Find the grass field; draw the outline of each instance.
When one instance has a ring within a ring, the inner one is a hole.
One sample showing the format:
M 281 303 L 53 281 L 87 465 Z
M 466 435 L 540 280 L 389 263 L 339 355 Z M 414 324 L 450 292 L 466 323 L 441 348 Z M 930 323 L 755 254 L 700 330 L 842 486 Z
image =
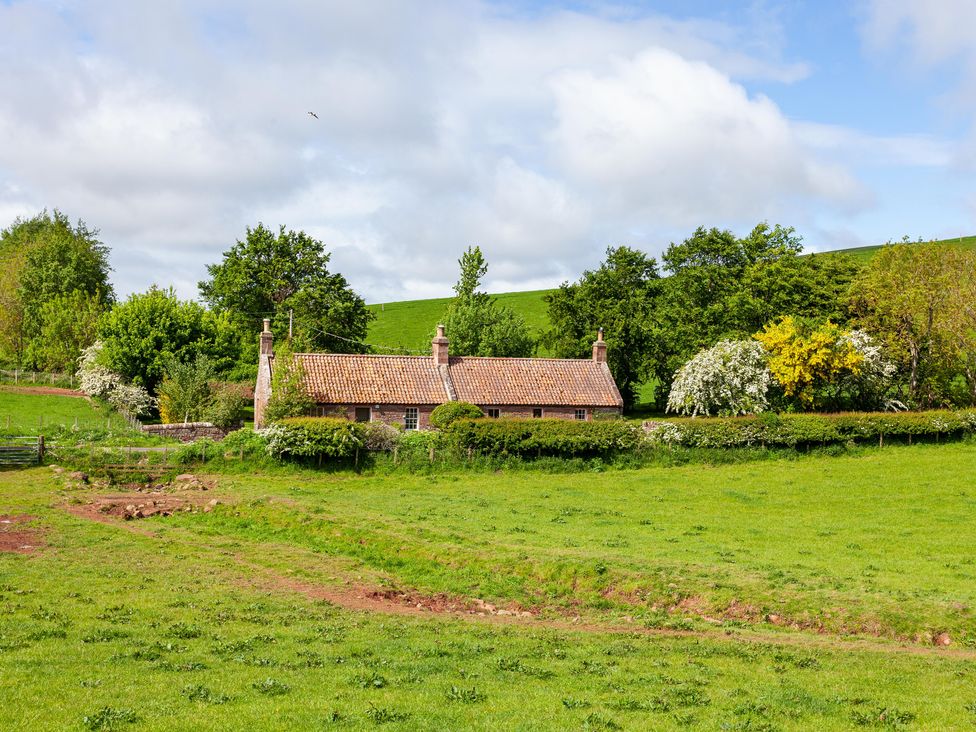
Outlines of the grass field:
M 973 528 L 975 445 L 876 448 L 851 457 L 577 475 L 526 474 L 362 477 L 283 469 L 268 475 L 220 475 L 211 490 L 168 493 L 199 502 L 220 501 L 213 509 L 123 523 L 84 508 L 96 496 L 121 489 L 64 484 L 47 469 L 0 473 L 0 515 L 32 519 L 0 527 L 34 531 L 31 552 L 0 554 L 0 729 L 654 729 L 684 727 L 719 729 L 969 728 L 976 721 Z M 484 614 L 440 612 L 453 607 L 480 609 Z M 952 641 L 947 649 L 932 644 L 944 632 Z
M 113 418 L 117 423 L 120 419 L 118 415 L 109 413 L 89 400 L 82 397 L 33 392 L 29 387 L 0 386 L 0 429 L 27 435 L 37 434 L 44 426 L 59 425 L 74 425 L 76 421 L 81 426 L 97 425 L 104 428 L 107 419 Z
M 370 305 L 369 309 L 378 316 L 370 325 L 367 341 L 372 345 L 426 352 L 430 352 L 430 342 L 435 327 L 441 320 L 453 298 L 441 298 Z M 495 296 L 499 304 L 510 308 L 522 315 L 529 329 L 535 338 L 548 327 L 547 306 L 542 297 L 550 290 L 505 293 Z

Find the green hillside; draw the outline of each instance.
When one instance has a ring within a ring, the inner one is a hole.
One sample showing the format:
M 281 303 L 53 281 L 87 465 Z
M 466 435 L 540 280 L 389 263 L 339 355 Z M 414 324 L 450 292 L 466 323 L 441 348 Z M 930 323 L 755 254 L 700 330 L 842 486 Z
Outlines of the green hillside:
M 452 298 L 446 298 L 405 301 L 368 305 L 377 317 L 370 325 L 367 340 L 371 345 L 393 349 L 403 349 L 423 352 L 428 351 L 434 327 L 443 316 Z M 502 293 L 495 296 L 499 304 L 509 307 L 522 315 L 533 335 L 537 335 L 548 327 L 547 308 L 543 298 L 549 290 Z M 883 245 L 834 250 L 839 253 L 849 254 L 862 262 L 867 262 Z M 976 249 L 976 236 L 943 240 L 943 242 Z
M 367 341 L 376 346 L 422 351 L 429 351 L 434 327 L 441 320 L 452 299 L 448 298 L 406 301 L 368 305 L 369 309 L 376 313 L 376 318 L 370 325 Z M 548 327 L 547 306 L 542 297 L 550 290 L 529 291 L 505 293 L 494 296 L 499 304 L 511 308 L 522 315 L 532 334 L 536 336 Z

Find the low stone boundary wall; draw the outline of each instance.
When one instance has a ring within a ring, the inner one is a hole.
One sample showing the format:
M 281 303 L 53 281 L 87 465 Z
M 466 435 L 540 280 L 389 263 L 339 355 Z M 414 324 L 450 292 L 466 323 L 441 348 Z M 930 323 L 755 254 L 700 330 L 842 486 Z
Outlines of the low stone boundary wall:
M 182 423 L 147 425 L 142 425 L 142 431 L 147 434 L 177 440 L 181 442 L 191 442 L 203 438 L 209 438 L 215 441 L 221 440 L 237 427 L 231 427 L 225 428 L 216 426 L 208 422 L 194 422 L 190 423 Z

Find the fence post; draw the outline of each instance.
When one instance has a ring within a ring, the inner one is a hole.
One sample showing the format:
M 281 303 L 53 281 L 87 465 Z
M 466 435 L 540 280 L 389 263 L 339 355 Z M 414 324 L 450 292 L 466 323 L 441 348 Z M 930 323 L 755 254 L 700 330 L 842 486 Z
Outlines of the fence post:
M 44 458 L 45 448 L 44 435 L 38 435 L 38 444 L 37 448 L 38 454 L 38 464 L 42 464 Z

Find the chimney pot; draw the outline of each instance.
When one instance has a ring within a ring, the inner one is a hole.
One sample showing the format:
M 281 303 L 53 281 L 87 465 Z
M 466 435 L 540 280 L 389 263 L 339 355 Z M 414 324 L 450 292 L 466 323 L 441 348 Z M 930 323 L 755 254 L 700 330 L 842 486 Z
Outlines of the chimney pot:
M 437 324 L 436 336 L 432 341 L 432 352 L 434 364 L 438 366 L 446 366 L 449 362 L 449 357 L 448 348 L 449 342 L 445 335 L 445 326 L 442 324 Z
M 270 328 L 270 319 L 266 318 L 263 321 L 263 330 L 260 335 L 260 356 L 273 356 L 273 335 Z
M 602 327 L 598 329 L 597 340 L 593 343 L 592 352 L 593 361 L 600 363 L 607 363 L 607 348 L 606 343 L 604 340 L 604 331 Z

